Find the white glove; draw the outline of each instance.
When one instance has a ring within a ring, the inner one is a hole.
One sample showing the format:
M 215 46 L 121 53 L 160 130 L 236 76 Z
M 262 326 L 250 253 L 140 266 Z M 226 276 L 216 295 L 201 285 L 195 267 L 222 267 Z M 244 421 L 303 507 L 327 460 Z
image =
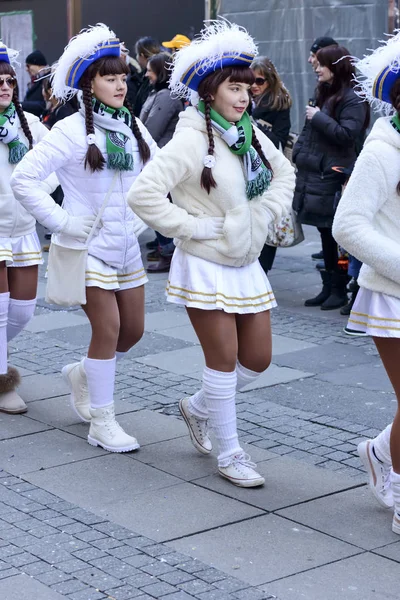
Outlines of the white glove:
M 94 223 L 96 219 L 96 217 L 92 215 L 80 216 L 74 216 L 68 215 L 66 223 L 61 229 L 61 233 L 65 234 L 72 237 L 77 238 L 83 241 L 86 241 L 88 237 Z
M 223 236 L 224 217 L 206 217 L 204 218 L 196 218 L 194 226 L 194 231 L 192 235 L 192 239 L 197 240 L 204 240 L 217 239 Z

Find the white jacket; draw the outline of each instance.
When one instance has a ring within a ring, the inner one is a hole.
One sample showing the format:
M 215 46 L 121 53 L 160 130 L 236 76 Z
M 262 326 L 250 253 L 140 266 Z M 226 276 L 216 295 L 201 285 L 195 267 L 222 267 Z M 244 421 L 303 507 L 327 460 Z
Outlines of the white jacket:
M 294 170 L 290 163 L 266 136 L 256 128 L 256 134 L 273 169 L 274 174 L 270 187 L 262 196 L 249 201 L 246 195 L 246 183 L 242 160 L 232 153 L 218 133 L 214 131 L 216 165 L 211 169 L 218 187 L 211 189 L 210 194 L 201 188 L 200 182 L 204 158 L 207 154 L 208 144 L 205 121 L 193 106 L 181 114 L 173 139 L 159 151 L 153 162 L 147 165 L 135 182 L 128 194 L 128 204 L 147 224 L 168 237 L 176 237 L 176 245 L 191 254 L 221 264 L 239 267 L 251 263 L 257 259 L 265 242 L 269 224 L 274 220 L 278 220 L 290 211 L 295 181 Z M 191 239 L 194 231 L 195 219 L 209 216 L 225 217 L 223 238 L 198 241 Z M 165 197 L 169 191 L 172 195 L 173 205 Z
M 51 231 L 59 233 L 67 219 L 67 213 L 72 216 L 97 215 L 112 181 L 114 171 L 106 168 L 99 172 L 93 173 L 84 167 L 84 163 L 87 147 L 85 124 L 81 114 L 77 113 L 57 122 L 42 142 L 26 155 L 15 170 L 11 183 L 15 196 L 28 211 L 41 223 Z M 125 195 L 143 167 L 136 140 L 133 136 L 133 149 L 134 171 L 122 171 L 117 179 L 102 218 L 102 226 L 90 243 L 88 253 L 119 269 L 133 261 L 138 251 L 137 240 L 135 234 L 135 216 L 126 203 Z M 52 171 L 56 172 L 64 193 L 63 208 L 59 207 L 48 194 L 41 189 L 39 182 L 45 179 Z M 82 247 L 82 242 L 60 233 L 55 240 L 63 245 L 71 247 Z M 106 159 L 106 135 L 103 130 L 96 128 L 96 142 Z M 139 128 L 153 155 L 158 148 L 144 126 L 138 121 Z
M 5 144 L 0 142 L 0 163 L 1 167 L 0 186 L 0 237 L 20 237 L 30 234 L 35 231 L 36 221 L 15 198 L 10 183 L 11 178 L 16 165 L 9 163 L 9 147 Z M 30 130 L 32 134 L 34 144 L 36 144 L 48 134 L 48 129 L 41 123 L 37 117 L 29 113 L 25 113 Z M 42 184 L 42 188 L 48 193 L 52 193 L 58 185 L 55 175 Z M 21 141 L 29 147 L 29 143 L 23 132 L 22 128 L 19 128 L 19 136 Z
M 400 180 L 400 135 L 390 123 L 390 116 L 378 119 L 366 141 L 338 207 L 333 225 L 333 235 L 339 244 L 363 263 L 358 281 L 360 286 L 370 290 L 387 294 L 400 298 L 400 196 L 395 189 Z

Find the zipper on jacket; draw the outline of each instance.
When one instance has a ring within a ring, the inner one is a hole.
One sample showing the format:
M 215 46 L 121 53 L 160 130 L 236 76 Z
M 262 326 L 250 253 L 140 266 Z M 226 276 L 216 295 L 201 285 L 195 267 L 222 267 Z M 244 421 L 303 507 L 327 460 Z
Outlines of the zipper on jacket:
M 123 267 L 124 267 L 126 262 L 127 248 L 127 239 L 126 218 L 126 211 L 127 207 L 126 202 L 123 183 L 122 172 L 120 172 L 121 191 L 122 195 L 124 210 L 123 220 L 124 236 L 124 254 Z

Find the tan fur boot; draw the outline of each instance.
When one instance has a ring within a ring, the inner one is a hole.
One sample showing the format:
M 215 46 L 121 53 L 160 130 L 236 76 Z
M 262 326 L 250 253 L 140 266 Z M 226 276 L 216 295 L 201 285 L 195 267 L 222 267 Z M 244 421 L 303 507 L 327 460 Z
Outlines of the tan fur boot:
M 0 411 L 9 414 L 20 414 L 27 411 L 27 407 L 25 403 L 15 390 L 20 383 L 20 376 L 18 371 L 13 367 L 9 367 L 7 373 L 0 375 Z

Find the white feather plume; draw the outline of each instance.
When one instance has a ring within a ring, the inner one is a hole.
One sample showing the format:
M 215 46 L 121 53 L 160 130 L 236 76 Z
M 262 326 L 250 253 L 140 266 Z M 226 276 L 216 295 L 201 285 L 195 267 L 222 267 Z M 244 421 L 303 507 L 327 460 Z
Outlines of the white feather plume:
M 238 56 L 242 53 L 247 53 L 255 56 L 259 53 L 254 40 L 244 28 L 224 20 L 217 20 L 215 21 L 209 21 L 206 26 L 192 42 L 175 53 L 173 61 L 172 72 L 169 87 L 175 96 L 183 98 L 190 98 L 192 94 L 194 102 L 197 96 L 180 81 L 189 68 L 196 63 L 199 63 L 198 72 L 208 69 L 212 67 L 215 71 L 218 66 L 224 53 L 228 52 Z
M 374 83 L 378 75 L 384 68 L 389 66 L 391 71 L 400 72 L 400 30 L 395 30 L 395 34 L 386 41 L 381 41 L 381 45 L 369 55 L 365 55 L 361 60 L 355 58 L 351 61 L 359 73 L 355 77 L 356 84 L 355 92 L 362 98 L 368 101 L 373 109 L 388 115 L 394 112 L 391 104 L 375 98 L 372 93 Z
M 52 84 L 53 96 L 60 100 L 65 101 L 77 94 L 78 90 L 67 85 L 66 80 L 70 68 L 76 59 L 89 57 L 98 49 L 99 45 L 111 39 L 117 38 L 115 33 L 104 24 L 98 23 L 97 25 L 88 28 L 81 31 L 77 36 L 73 37 L 65 48 L 62 55 L 54 67 L 52 78 Z
M 10 63 L 13 68 L 21 66 L 17 59 L 20 53 L 18 50 L 15 50 L 9 47 L 7 47 L 0 39 L 0 46 L 4 46 L 6 48 Z

